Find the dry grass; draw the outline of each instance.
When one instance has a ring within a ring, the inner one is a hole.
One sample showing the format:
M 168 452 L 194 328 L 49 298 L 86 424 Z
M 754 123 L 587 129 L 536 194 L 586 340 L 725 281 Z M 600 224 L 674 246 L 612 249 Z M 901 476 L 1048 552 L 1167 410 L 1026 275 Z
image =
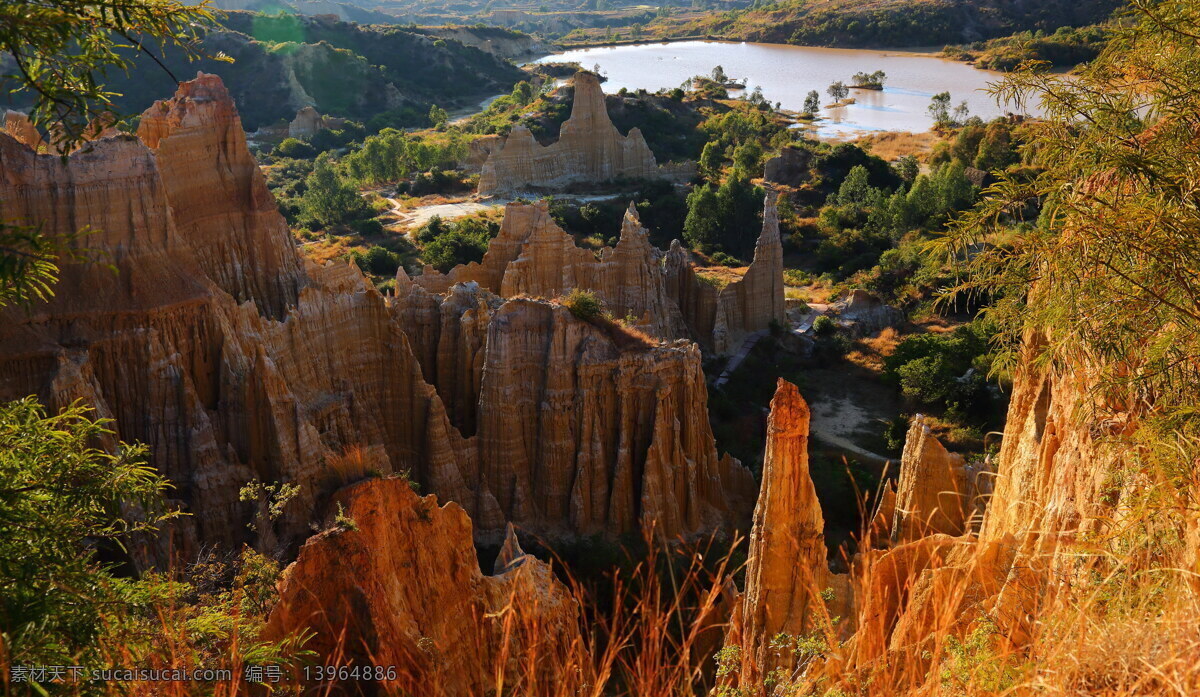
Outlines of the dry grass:
M 344 236 L 334 236 L 330 235 L 302 244 L 299 249 L 304 256 L 320 264 L 330 261 L 340 260 L 344 258 L 351 252 L 356 250 L 365 252 L 368 246 L 356 241 L 358 237 Z
M 874 336 L 862 338 L 855 342 L 845 356 L 846 360 L 877 375 L 881 375 L 884 369 L 884 359 L 894 353 L 897 347 L 904 337 L 896 328 L 887 327 Z
M 909 155 L 915 156 L 919 161 L 924 162 L 931 153 L 933 149 L 943 138 L 938 134 L 931 131 L 922 133 L 900 132 L 883 132 L 867 134 L 850 141 L 870 153 L 890 162 Z
M 694 270 L 699 279 L 721 290 L 733 282 L 740 281 L 747 271 L 748 267 L 730 267 L 715 265 L 716 266 L 695 267 Z

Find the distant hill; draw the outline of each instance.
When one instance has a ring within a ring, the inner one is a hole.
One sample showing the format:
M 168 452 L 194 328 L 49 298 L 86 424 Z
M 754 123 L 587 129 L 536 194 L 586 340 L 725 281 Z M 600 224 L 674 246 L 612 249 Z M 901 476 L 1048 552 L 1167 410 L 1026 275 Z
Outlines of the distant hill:
M 1053 32 L 1064 26 L 1082 26 L 1102 21 L 1124 2 L 1120 0 L 790 0 L 783 2 L 762 4 L 759 8 L 710 14 L 700 19 L 669 27 L 670 35 L 707 34 L 742 40 L 829 46 L 932 46 L 973 42 L 1028 31 Z
M 179 80 L 190 79 L 199 71 L 220 75 L 235 100 L 245 128 L 250 130 L 294 116 L 299 107 L 313 106 L 322 113 L 365 121 L 386 112 L 396 123 L 421 120 L 434 102 L 448 109 L 477 103 L 488 96 L 508 92 L 525 75 L 515 65 L 493 54 L 462 42 L 395 25 L 357 25 L 328 16 L 266 15 L 233 10 L 222 15 L 222 30 L 210 32 L 202 41 L 210 54 L 221 52 L 235 59 L 231 64 L 210 59 L 191 63 L 169 52 L 163 61 Z M 106 76 L 107 88 L 123 95 L 115 101 L 125 114 L 138 114 L 163 95 L 172 93 L 176 87 L 170 76 L 151 62 L 143 59 L 131 74 L 115 73 Z

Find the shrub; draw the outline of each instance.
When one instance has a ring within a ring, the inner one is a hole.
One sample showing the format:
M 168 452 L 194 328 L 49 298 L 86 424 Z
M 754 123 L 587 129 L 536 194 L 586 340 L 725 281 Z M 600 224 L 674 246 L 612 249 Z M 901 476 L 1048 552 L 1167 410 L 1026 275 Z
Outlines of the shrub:
M 836 332 L 837 326 L 835 321 L 829 315 L 819 315 L 814 321 L 812 326 L 815 334 L 819 336 L 829 336 Z
M 446 223 L 439 216 L 434 216 L 417 232 L 417 239 L 424 244 L 422 257 L 425 262 L 443 273 L 447 272 L 457 265 L 481 261 L 487 249 L 491 239 L 499 231 L 496 222 L 474 217 L 463 218 L 453 223 Z
M 376 245 L 369 248 L 365 254 L 356 252 L 352 254 L 353 261 L 365 272 L 376 275 L 385 276 L 395 275 L 401 261 L 399 255 L 384 248 Z
M 289 137 L 284 139 L 280 144 L 276 146 L 272 153 L 275 156 L 289 158 L 307 159 L 316 156 L 317 152 L 315 148 L 308 143 L 293 137 Z
M 130 628 L 129 614 L 155 601 L 164 589 L 153 581 L 115 578 L 114 564 L 102 561 L 101 555 L 126 558 L 120 545 L 134 535 L 154 532 L 159 524 L 177 514 L 167 511 L 163 495 L 170 484 L 145 462 L 146 449 L 142 446 L 119 444 L 113 456 L 97 448 L 102 439 L 114 436 L 105 420 L 91 420 L 87 409 L 76 404 L 53 416 L 31 398 L 0 405 L 0 560 L 0 638 L 6 658 L 14 664 L 44 664 L 65 665 L 102 660 L 99 639 Z
M 603 304 L 597 295 L 592 291 L 574 287 L 566 297 L 562 299 L 562 304 L 569 309 L 574 316 L 585 321 L 591 321 L 603 316 Z

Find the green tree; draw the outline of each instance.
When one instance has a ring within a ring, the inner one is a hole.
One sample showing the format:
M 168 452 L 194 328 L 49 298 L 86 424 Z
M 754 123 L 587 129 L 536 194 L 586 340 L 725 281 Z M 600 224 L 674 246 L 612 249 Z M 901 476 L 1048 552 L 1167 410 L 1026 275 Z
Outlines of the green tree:
M 363 216 L 367 213 L 368 208 L 356 189 L 341 176 L 336 169 L 329 154 L 325 152 L 317 158 L 313 171 L 306 179 L 306 189 L 301 202 L 302 209 L 309 220 L 323 228 L 345 223 Z
M 719 176 L 724 158 L 723 149 L 719 143 L 715 141 L 711 141 L 706 143 L 701 153 L 699 164 L 700 171 L 703 176 L 711 180 Z
M 819 94 L 816 90 L 812 90 L 805 97 L 803 108 L 804 113 L 810 116 L 816 115 L 820 109 L 820 98 Z
M 836 102 L 839 102 L 847 98 L 849 94 L 849 88 L 841 81 L 837 81 L 832 83 L 827 90 L 828 95 Z
M 927 111 L 937 126 L 944 127 L 952 125 L 953 121 L 950 110 L 951 96 L 949 92 L 942 92 L 933 97 Z
M 300 139 L 290 137 L 285 139 L 276 146 L 272 153 L 274 156 L 289 158 L 309 158 L 316 155 L 316 151 L 313 146 Z
M 1002 332 L 1005 366 L 1021 357 L 1052 370 L 1079 372 L 1081 365 L 1094 380 L 1093 394 L 1080 399 L 1098 410 L 1086 418 L 1104 424 L 1110 409 L 1134 411 L 1135 417 L 1116 415 L 1130 430 L 1113 436 L 1115 448 L 1128 448 L 1127 463 L 1143 476 L 1159 478 L 1147 490 L 1195 498 L 1191 483 L 1195 474 L 1193 456 L 1200 438 L 1200 298 L 1200 215 L 1191 192 L 1200 188 L 1194 124 L 1200 105 L 1196 76 L 1200 74 L 1200 19 L 1194 2 L 1134 0 L 1130 21 L 1114 27 L 1112 39 L 1097 58 L 1067 77 L 1031 67 L 1013 73 L 994 92 L 1003 101 L 1019 98 L 1045 107 L 1044 119 L 1026 126 L 1037 149 L 1028 153 L 1036 175 L 1002 174 L 990 197 L 956 223 L 938 247 L 946 259 L 965 260 L 968 277 L 948 292 L 993 298 L 985 314 Z M 1183 523 L 1171 502 L 1185 499 L 1165 495 L 1163 507 L 1143 514 L 1163 527 L 1154 540 L 1174 540 Z M 1031 202 L 1044 202 L 1039 217 L 1014 226 Z M 1129 89 L 1130 76 L 1154 76 L 1138 89 Z M 1011 237 L 1008 244 L 990 244 L 998 232 Z
M 711 72 L 711 77 L 713 81 L 723 85 L 728 82 L 728 78 L 722 66 L 718 64 Z
M 764 154 L 761 145 L 756 141 L 750 141 L 735 148 L 733 155 L 734 170 L 736 175 L 748 178 L 761 175 L 762 171 L 762 163 Z
M 430 107 L 428 116 L 430 123 L 434 126 L 440 126 L 444 124 L 448 121 L 448 113 L 441 107 L 435 104 Z
M 706 251 L 719 242 L 721 234 L 720 213 L 720 206 L 716 191 L 710 184 L 704 184 L 694 189 L 687 197 L 688 212 L 684 224 L 684 239 L 692 248 L 702 251 Z
M 895 168 L 900 177 L 905 183 L 912 184 L 920 173 L 920 161 L 912 154 L 903 156 L 896 161 Z

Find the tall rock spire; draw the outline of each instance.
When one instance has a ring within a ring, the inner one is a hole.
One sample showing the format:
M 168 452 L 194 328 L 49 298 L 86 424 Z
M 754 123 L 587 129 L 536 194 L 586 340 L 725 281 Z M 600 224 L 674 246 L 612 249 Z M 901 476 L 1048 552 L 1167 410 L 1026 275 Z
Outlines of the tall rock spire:
M 760 494 L 754 516 L 742 609 L 743 665 L 741 677 L 744 684 L 770 672 L 778 661 L 770 649 L 770 641 L 780 633 L 797 636 L 807 634 L 814 629 L 813 609 L 822 602 L 819 594 L 828 582 L 823 516 L 809 472 L 808 446 L 810 417 L 809 407 L 794 385 L 780 379 L 771 404 Z

